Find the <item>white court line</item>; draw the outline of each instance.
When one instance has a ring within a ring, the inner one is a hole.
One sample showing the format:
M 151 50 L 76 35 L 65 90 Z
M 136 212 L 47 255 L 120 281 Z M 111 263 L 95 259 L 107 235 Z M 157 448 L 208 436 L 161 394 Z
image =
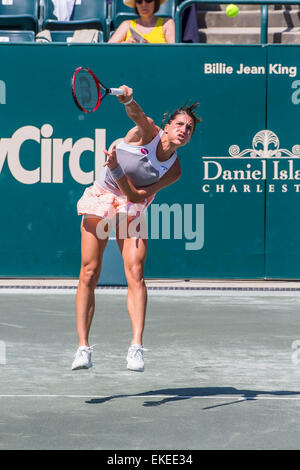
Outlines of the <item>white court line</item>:
M 185 297 L 215 296 L 238 297 L 269 297 L 267 296 L 276 297 L 300 297 L 300 290 L 295 291 L 289 290 L 249 290 L 245 289 L 241 290 L 229 289 L 228 290 L 216 289 L 212 290 L 208 289 L 158 289 L 152 288 L 148 290 L 149 296 L 167 296 L 178 297 L 176 296 Z M 61 295 L 66 295 L 66 294 L 74 296 L 76 295 L 76 289 L 52 288 L 15 288 L 9 287 L 0 289 L 0 294 L 12 294 L 16 295 L 20 294 L 22 295 L 26 294 L 33 295 L 46 295 L 50 294 Z M 127 288 L 95 288 L 95 295 L 115 295 L 117 294 L 123 296 L 127 295 Z
M 42 395 L 38 394 L 0 394 L 0 398 L 81 398 L 104 399 L 131 398 L 144 398 L 142 399 L 161 398 L 194 399 L 226 399 L 230 400 L 235 399 L 248 401 L 255 400 L 300 400 L 300 395 L 296 397 L 286 397 L 260 396 L 246 397 L 242 395 L 211 395 L 207 396 L 175 395 L 121 395 L 109 396 L 105 395 L 101 396 L 89 395 L 72 395 L 46 394 Z
M 6 326 L 10 327 L 23 329 L 24 327 L 24 326 L 12 324 L 6 323 L 0 323 L 0 326 Z

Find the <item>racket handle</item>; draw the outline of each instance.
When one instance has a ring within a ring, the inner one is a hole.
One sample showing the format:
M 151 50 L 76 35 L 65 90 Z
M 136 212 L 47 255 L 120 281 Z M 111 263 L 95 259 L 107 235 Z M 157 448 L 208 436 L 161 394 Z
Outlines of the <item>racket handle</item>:
M 123 95 L 124 93 L 124 91 L 122 89 L 118 88 L 110 88 L 110 94 L 115 95 Z

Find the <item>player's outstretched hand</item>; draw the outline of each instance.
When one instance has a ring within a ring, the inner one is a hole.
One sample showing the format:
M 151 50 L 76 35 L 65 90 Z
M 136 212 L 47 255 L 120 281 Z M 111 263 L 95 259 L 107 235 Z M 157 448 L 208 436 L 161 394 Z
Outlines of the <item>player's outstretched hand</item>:
M 121 85 L 123 86 L 118 87 L 124 91 L 124 93 L 123 95 L 119 95 L 118 98 L 121 103 L 125 104 L 130 101 L 132 100 L 133 94 L 133 89 L 125 85 Z

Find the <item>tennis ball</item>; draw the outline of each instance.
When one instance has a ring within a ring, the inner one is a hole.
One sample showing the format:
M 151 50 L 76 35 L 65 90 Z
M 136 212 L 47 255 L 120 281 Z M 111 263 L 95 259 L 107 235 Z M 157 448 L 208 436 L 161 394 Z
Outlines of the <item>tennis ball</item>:
M 226 12 L 227 16 L 231 17 L 235 17 L 239 13 L 239 9 L 237 5 L 233 4 L 229 4 L 226 8 Z

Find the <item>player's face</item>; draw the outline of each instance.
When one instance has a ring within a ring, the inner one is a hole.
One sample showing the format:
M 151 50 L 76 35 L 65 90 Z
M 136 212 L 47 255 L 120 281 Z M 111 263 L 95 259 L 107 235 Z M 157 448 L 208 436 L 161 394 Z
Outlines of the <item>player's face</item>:
M 140 16 L 145 16 L 152 15 L 154 12 L 155 6 L 155 2 L 154 0 L 150 2 L 146 2 L 146 0 L 137 0 L 135 4 L 137 8 L 138 12 Z
M 168 135 L 169 141 L 178 146 L 183 146 L 187 144 L 190 140 L 192 136 L 194 128 L 194 124 L 193 119 L 188 115 L 184 113 L 177 115 L 173 121 L 165 126 L 165 131 L 166 129 Z

